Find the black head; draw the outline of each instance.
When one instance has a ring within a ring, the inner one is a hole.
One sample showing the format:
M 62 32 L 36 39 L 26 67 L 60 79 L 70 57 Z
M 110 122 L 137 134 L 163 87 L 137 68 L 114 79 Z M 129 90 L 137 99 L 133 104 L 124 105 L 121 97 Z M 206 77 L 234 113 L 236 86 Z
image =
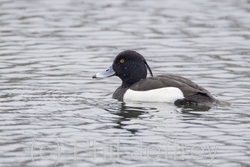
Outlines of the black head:
M 126 50 L 118 54 L 115 59 L 111 67 L 109 68 L 105 71 L 97 74 L 92 77 L 95 78 L 102 78 L 115 75 L 119 77 L 123 82 L 121 87 L 128 87 L 137 82 L 147 77 L 147 69 L 148 67 L 151 76 L 153 76 L 152 72 L 146 61 L 143 56 L 138 53 L 135 51 L 130 50 Z
M 116 76 L 117 76 L 123 81 L 123 85 L 124 87 L 129 86 L 141 80 L 141 79 L 145 79 L 147 76 L 147 66 L 149 69 L 152 76 L 152 74 L 151 70 L 149 67 L 146 62 L 146 61 L 143 56 L 138 53 L 134 51 L 128 50 L 127 50 L 118 54 L 115 59 L 112 66 Z

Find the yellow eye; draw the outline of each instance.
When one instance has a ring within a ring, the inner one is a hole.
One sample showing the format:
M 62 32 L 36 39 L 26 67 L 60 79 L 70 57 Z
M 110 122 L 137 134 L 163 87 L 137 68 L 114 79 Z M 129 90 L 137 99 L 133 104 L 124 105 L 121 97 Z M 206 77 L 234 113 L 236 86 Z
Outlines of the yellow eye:
M 124 63 L 125 60 L 124 59 L 120 59 L 120 63 Z

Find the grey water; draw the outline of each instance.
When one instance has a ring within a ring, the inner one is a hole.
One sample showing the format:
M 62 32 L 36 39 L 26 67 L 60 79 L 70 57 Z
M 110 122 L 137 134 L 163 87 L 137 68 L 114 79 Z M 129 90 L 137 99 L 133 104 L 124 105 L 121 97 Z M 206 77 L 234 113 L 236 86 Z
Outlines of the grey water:
M 250 24 L 250 0 L 159 0 L 155 1 L 145 0 L 104 0 L 100 1 L 84 0 L 62 0 L 58 1 L 44 0 L 0 0 L 0 166 L 129 166 L 141 167 L 150 166 L 191 166 L 220 166 L 245 167 L 250 165 Z M 227 107 L 178 107 L 171 104 L 157 103 L 123 103 L 112 99 L 112 94 L 122 82 L 116 77 L 99 80 L 91 79 L 94 74 L 103 70 L 110 66 L 115 56 L 120 52 L 128 49 L 135 50 L 144 56 L 155 75 L 167 73 L 179 75 L 188 78 L 207 89 L 218 99 L 232 104 Z

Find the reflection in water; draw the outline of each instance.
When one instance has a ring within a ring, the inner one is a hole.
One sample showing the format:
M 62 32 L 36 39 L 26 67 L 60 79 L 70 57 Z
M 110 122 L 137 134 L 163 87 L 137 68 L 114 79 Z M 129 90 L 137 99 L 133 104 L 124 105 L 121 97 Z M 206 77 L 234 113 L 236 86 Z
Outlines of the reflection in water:
M 116 123 L 117 123 L 117 126 L 114 126 L 114 128 L 123 129 L 125 125 L 123 123 L 124 121 L 128 121 L 132 119 L 138 119 L 138 117 L 151 111 L 152 113 L 152 111 L 156 112 L 158 110 L 155 108 L 148 108 L 136 106 L 129 106 L 125 103 L 121 103 L 120 107 L 118 108 L 113 109 L 111 108 L 105 108 L 105 110 L 106 110 L 115 115 L 116 115 L 120 116 Z M 133 134 L 137 132 L 137 130 L 135 129 L 127 129 Z
M 128 121 L 132 119 L 138 119 L 139 116 L 144 114 L 147 113 L 147 110 L 144 109 L 146 108 L 132 107 L 127 106 L 124 104 L 123 103 L 120 109 L 121 110 L 115 113 L 112 113 L 119 116 L 120 116 L 120 118 L 117 122 L 117 126 L 113 127 L 116 128 L 123 128 L 124 124 L 123 123 L 124 121 Z M 135 129 L 128 129 L 128 131 L 129 131 L 133 134 L 137 132 L 139 130 Z
M 193 112 L 198 111 L 196 112 L 208 111 L 212 108 L 211 107 L 203 105 L 195 105 L 191 106 L 189 105 L 185 105 L 183 106 L 179 106 L 177 107 L 182 107 L 182 112 L 185 113 Z
M 134 134 L 139 130 L 135 129 L 128 129 L 124 126 L 128 126 L 127 125 L 122 123 L 125 121 L 129 121 L 133 119 L 143 119 L 142 115 L 147 114 L 154 114 L 157 112 L 161 112 L 161 114 L 167 113 L 166 114 L 166 115 L 172 112 L 183 113 L 188 113 L 195 116 L 199 116 L 201 114 L 198 112 L 202 112 L 207 111 L 211 108 L 204 105 L 197 105 L 189 106 L 191 105 L 181 106 L 176 106 L 172 104 L 164 103 L 154 103 L 132 102 L 128 102 L 126 103 L 120 103 L 119 107 L 117 109 L 117 105 L 114 109 L 113 107 L 109 108 L 105 108 L 105 110 L 109 111 L 109 112 L 118 116 L 120 116 L 118 120 L 117 121 L 117 126 L 114 126 L 114 128 L 119 128 L 123 129 L 124 128 Z

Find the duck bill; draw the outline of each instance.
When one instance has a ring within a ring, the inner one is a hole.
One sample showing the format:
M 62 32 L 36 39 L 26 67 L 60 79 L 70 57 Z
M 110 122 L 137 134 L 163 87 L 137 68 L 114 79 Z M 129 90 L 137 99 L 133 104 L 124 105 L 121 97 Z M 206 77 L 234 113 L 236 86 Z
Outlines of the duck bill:
M 103 78 L 110 77 L 115 75 L 115 71 L 114 71 L 112 66 L 109 67 L 109 68 L 104 71 L 101 72 L 94 75 L 92 78 Z

